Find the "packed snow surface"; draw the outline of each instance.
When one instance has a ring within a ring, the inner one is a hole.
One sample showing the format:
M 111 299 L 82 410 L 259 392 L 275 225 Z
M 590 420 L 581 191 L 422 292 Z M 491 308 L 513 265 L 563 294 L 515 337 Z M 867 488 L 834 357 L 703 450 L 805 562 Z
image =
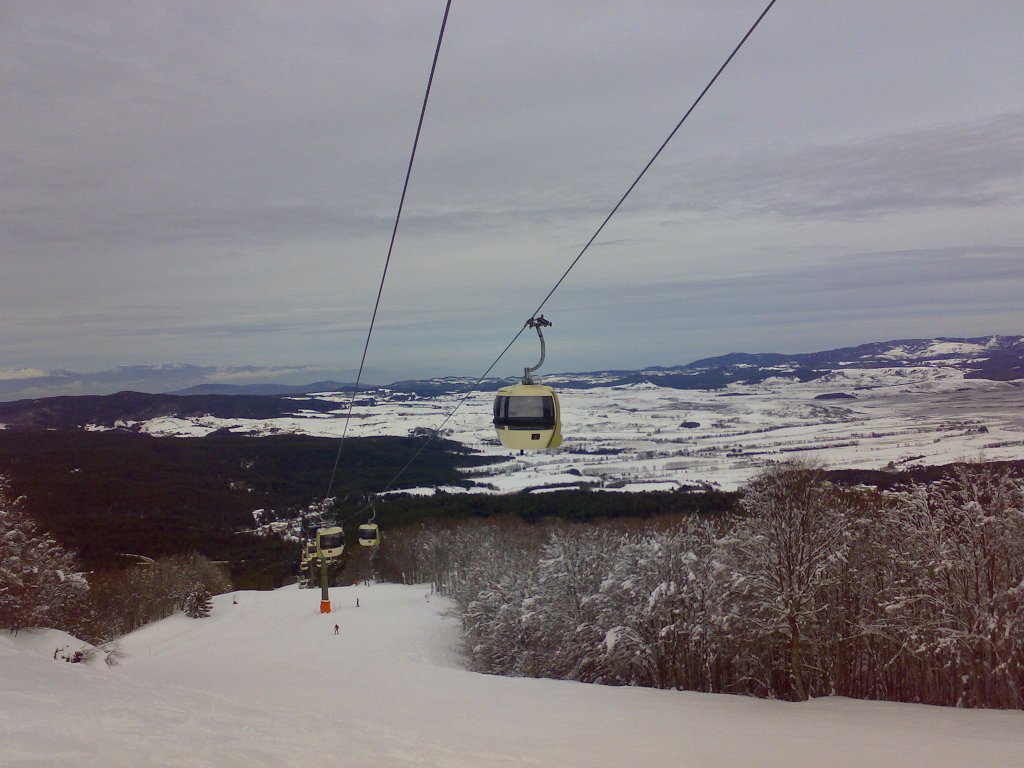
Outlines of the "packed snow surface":
M 797 704 L 740 697 L 489 676 L 466 671 L 458 652 L 459 632 L 448 603 L 417 586 L 375 585 L 332 589 L 333 614 L 319 615 L 319 591 L 288 588 L 275 591 L 218 596 L 209 619 L 191 619 L 178 615 L 143 628 L 121 640 L 127 656 L 118 666 L 72 664 L 53 659 L 54 651 L 77 642 L 63 633 L 44 631 L 0 636 L 0 766 L 303 766 L 493 768 L 507 766 L 687 768 L 907 766 L 1019 766 L 1024 750 L 1024 713 L 826 699 Z

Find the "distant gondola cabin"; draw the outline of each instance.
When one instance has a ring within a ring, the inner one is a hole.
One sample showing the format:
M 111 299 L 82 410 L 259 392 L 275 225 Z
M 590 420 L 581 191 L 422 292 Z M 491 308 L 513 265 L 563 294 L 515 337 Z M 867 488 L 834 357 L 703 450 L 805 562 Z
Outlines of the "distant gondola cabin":
M 359 526 L 358 533 L 358 540 L 360 545 L 367 547 L 372 547 L 377 546 L 380 542 L 380 534 L 378 525 L 373 523 L 366 523 Z

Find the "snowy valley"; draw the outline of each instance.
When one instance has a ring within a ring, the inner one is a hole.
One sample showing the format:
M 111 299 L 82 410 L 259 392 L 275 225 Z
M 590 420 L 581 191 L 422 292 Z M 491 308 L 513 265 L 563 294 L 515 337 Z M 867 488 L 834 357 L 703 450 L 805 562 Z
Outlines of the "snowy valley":
M 1001 376 L 1013 376 L 1022 341 L 1017 337 L 995 337 L 991 340 L 895 342 L 783 359 L 778 356 L 729 356 L 673 369 L 548 376 L 542 380 L 560 391 L 565 442 L 558 451 L 519 456 L 501 448 L 491 428 L 491 391 L 474 392 L 444 426 L 445 435 L 479 452 L 507 460 L 472 470 L 467 477 L 475 492 L 506 492 L 587 486 L 611 490 L 666 490 L 699 484 L 732 491 L 769 464 L 799 456 L 833 469 L 904 469 L 913 464 L 938 465 L 963 460 L 1011 460 L 1024 458 L 1023 381 L 980 378 L 992 358 L 995 339 L 1003 339 L 996 350 L 1017 349 Z M 116 426 L 162 436 L 199 436 L 220 430 L 255 436 L 289 433 L 336 437 L 345 432 L 350 396 L 340 391 L 287 395 L 291 413 L 262 420 L 209 415 L 119 421 Z M 435 380 L 372 388 L 360 394 L 346 431 L 350 437 L 404 435 L 437 428 L 459 404 L 470 381 Z M 402 489 L 430 493 L 433 488 Z

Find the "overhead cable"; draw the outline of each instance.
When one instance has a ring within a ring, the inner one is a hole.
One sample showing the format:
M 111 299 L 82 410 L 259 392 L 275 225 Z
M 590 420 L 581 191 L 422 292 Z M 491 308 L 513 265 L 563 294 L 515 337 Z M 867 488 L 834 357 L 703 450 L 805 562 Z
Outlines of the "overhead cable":
M 412 148 L 385 262 L 356 379 L 349 402 L 348 411 L 339 444 L 325 498 L 329 498 L 333 487 L 344 443 L 346 437 L 361 379 L 380 303 L 384 285 L 392 255 L 411 176 L 412 169 L 423 125 L 432 84 L 436 70 L 442 43 L 451 5 L 451 0 L 447 1 L 435 49 Z
M 708 82 L 703 89 L 623 194 L 590 238 L 531 315 L 531 319 L 539 314 L 555 292 L 587 251 L 676 134 L 771 9 L 777 0 L 770 1 Z M 432 440 L 436 438 L 447 423 L 477 389 L 530 324 L 526 322 L 484 372 L 468 390 L 406 464 L 392 479 L 381 493 L 390 490 L 405 471 L 422 452 Z

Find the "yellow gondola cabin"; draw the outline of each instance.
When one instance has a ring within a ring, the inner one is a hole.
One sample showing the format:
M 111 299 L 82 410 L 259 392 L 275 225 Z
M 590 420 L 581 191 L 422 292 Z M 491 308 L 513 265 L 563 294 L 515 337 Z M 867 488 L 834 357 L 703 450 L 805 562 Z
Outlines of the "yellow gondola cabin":
M 562 442 L 559 401 L 557 395 L 551 387 L 531 383 L 508 386 L 498 390 L 494 403 L 493 422 L 502 445 L 513 450 L 540 450 L 557 448 Z

